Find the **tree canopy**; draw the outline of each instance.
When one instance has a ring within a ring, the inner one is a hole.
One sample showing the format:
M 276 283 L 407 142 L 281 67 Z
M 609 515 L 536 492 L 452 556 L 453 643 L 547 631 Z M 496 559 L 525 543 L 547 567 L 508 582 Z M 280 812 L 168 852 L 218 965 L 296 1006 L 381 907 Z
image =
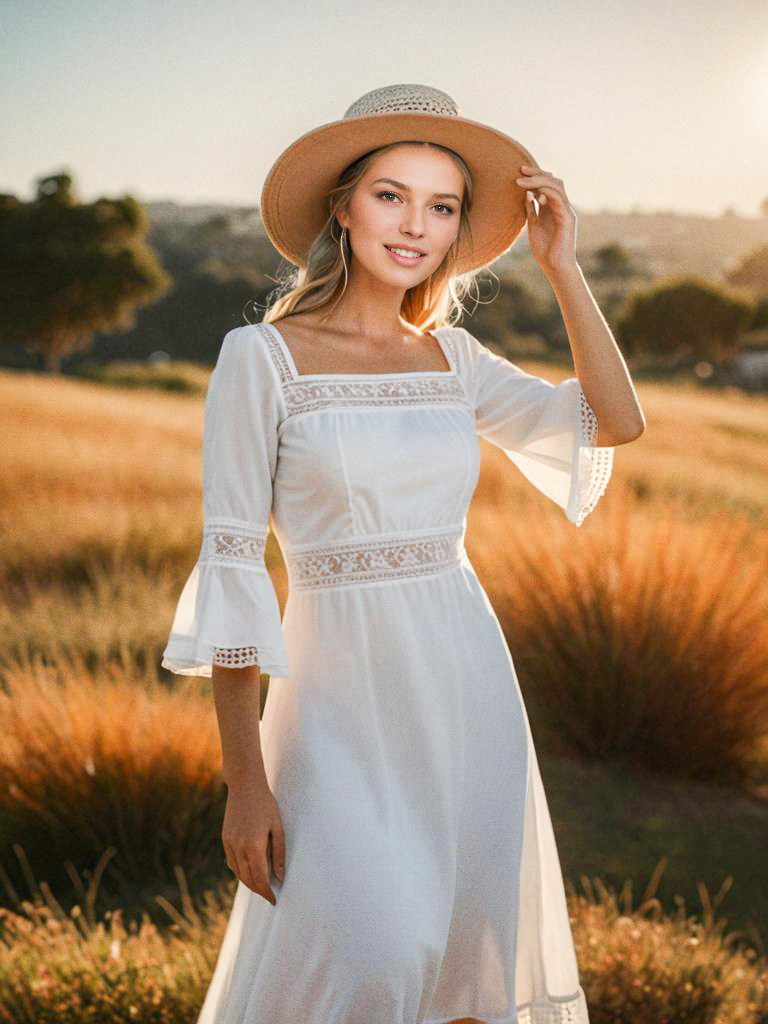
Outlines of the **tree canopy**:
M 100 198 L 92 203 L 79 203 L 69 174 L 63 173 L 38 178 L 35 198 L 27 203 L 10 194 L 0 194 L 0 258 L 5 269 L 0 281 L 0 337 L 42 353 L 44 366 L 51 371 L 58 370 L 62 354 L 89 347 L 95 332 L 132 328 L 136 307 L 155 301 L 171 289 L 172 281 L 145 240 L 149 225 L 144 208 L 131 196 L 114 199 Z
M 743 294 L 729 291 L 716 283 L 691 275 L 678 275 L 661 280 L 645 290 L 633 292 L 629 299 L 616 327 L 617 339 L 628 354 L 644 353 L 660 359 L 670 366 L 692 357 L 713 362 L 725 362 L 739 351 L 743 335 L 750 327 L 755 311 L 755 303 Z

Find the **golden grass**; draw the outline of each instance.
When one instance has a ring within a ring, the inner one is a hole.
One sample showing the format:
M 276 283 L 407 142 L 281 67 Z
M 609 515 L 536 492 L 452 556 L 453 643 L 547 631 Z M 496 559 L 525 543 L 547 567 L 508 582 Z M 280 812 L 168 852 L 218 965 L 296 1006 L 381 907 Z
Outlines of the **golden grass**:
M 712 901 L 705 887 L 699 887 L 704 910 L 701 921 L 687 912 L 682 900 L 673 915 L 664 915 L 654 890 L 666 862 L 661 860 L 637 906 L 633 907 L 632 885 L 626 883 L 619 893 L 603 885 L 600 879 L 581 878 L 583 893 L 576 894 L 569 885 L 569 903 L 581 983 L 587 995 L 591 1024 L 614 1024 L 619 1021 L 635 1024 L 677 1024 L 678 1020 L 703 1024 L 763 1024 L 768 1013 L 768 972 L 762 959 L 742 941 L 744 937 L 737 931 L 726 932 L 726 919 L 716 917 L 717 905 L 727 886 Z
M 187 557 L 196 547 L 199 518 L 203 398 L 161 393 L 121 390 L 90 382 L 0 372 L 0 418 L 5 444 L 5 471 L 0 481 L 0 503 L 5 527 L 0 538 L 0 567 L 29 571 L 77 554 L 125 555 L 149 565 L 162 556 Z M 649 426 L 641 439 L 616 451 L 616 473 L 608 491 L 625 490 L 643 505 L 662 497 L 678 499 L 692 519 L 708 512 L 744 511 L 758 524 L 768 525 L 768 398 L 646 383 L 638 388 Z M 497 453 L 503 461 L 478 489 L 476 504 L 500 489 L 513 496 L 522 513 L 546 508 L 547 502 Z M 526 367 L 555 382 L 568 374 L 555 368 L 532 364 Z
M 176 872 L 182 906 L 162 896 L 158 901 L 172 923 L 161 932 L 148 918 L 126 925 L 119 910 L 99 918 L 92 912 L 102 864 L 80 900 L 67 913 L 47 885 L 15 910 L 0 909 L 0 1020 L 12 1024 L 77 1024 L 136 1019 L 149 1024 L 175 1024 L 196 1019 L 224 933 L 233 893 L 217 899 L 210 892 L 199 907 L 190 898 L 183 871 Z M 615 1024 L 616 1020 L 640 1024 L 764 1024 L 768 1010 L 768 974 L 764 962 L 741 944 L 739 933 L 724 933 L 724 920 L 716 920 L 711 908 L 716 905 L 703 890 L 706 912 L 701 922 L 688 915 L 681 904 L 676 915 L 663 916 L 654 895 L 658 869 L 636 909 L 632 907 L 631 886 L 617 893 L 595 879 L 582 877 L 583 893 L 569 888 L 568 899 L 575 945 L 592 1024 Z
M 746 512 L 756 524 L 768 525 L 768 404 L 768 398 L 752 394 L 714 394 L 709 391 L 670 388 L 658 385 L 646 385 L 639 390 L 648 425 L 645 434 L 636 442 L 618 449 L 621 476 L 644 502 L 667 496 L 681 499 L 689 516 L 696 517 L 713 512 Z
M 642 739 L 655 686 L 669 723 L 658 735 L 675 733 L 672 724 L 695 694 L 697 666 L 701 660 L 708 683 L 694 704 L 703 710 L 689 720 L 703 750 L 714 736 L 734 754 L 718 759 L 723 772 L 743 763 L 759 732 L 764 679 L 760 618 L 766 605 L 759 567 L 765 564 L 768 497 L 766 398 L 647 383 L 638 388 L 649 426 L 640 441 L 616 449 L 614 477 L 596 512 L 578 529 L 528 483 L 503 454 L 484 442 L 483 465 L 469 520 L 468 547 L 519 658 L 522 674 L 536 678 L 530 696 L 543 695 L 569 713 L 571 747 L 596 754 L 623 748 L 632 756 L 659 760 L 664 743 L 654 752 Z M 7 527 L 0 537 L 0 625 L 6 638 L 2 658 L 82 656 L 93 670 L 119 655 L 140 669 L 158 664 L 181 584 L 194 563 L 200 541 L 202 398 L 119 389 L 92 382 L 7 373 L 0 375 L 8 471 L 0 485 L 0 498 Z M 286 571 L 272 535 L 267 555 L 282 605 L 286 596 Z M 682 672 L 692 691 L 673 708 L 669 679 Z M 528 368 L 556 382 L 568 372 L 530 363 Z M 617 693 L 622 694 L 623 720 L 609 718 Z M 736 729 L 737 705 L 753 708 Z M 635 744 L 627 743 L 630 713 L 634 713 Z M 591 679 L 589 702 L 583 696 L 581 678 Z M 677 763 L 695 766 L 680 748 Z M 719 732 L 705 726 L 717 718 Z
M 768 576 L 765 572 L 768 530 L 756 530 L 745 517 L 714 517 L 688 522 L 677 505 L 656 503 L 652 514 L 636 507 L 619 494 L 577 530 L 563 518 L 534 527 L 511 512 L 483 506 L 474 513 L 471 557 L 491 595 L 521 676 L 529 710 L 546 732 L 548 743 L 561 752 L 602 759 L 617 758 L 697 778 L 738 781 L 748 776 L 755 748 L 768 733 Z
M 107 1024 L 120 1021 L 139 1021 L 143 1024 L 194 1024 L 208 984 L 226 924 L 226 915 L 220 901 L 209 894 L 202 908 L 195 910 L 186 889 L 183 872 L 176 872 L 182 895 L 182 914 L 169 902 L 164 900 L 173 922 L 162 930 L 144 914 L 140 922 L 126 922 L 119 909 L 98 917 L 92 910 L 106 856 L 87 887 L 80 881 L 84 898 L 67 911 L 60 905 L 49 886 L 43 884 L 32 900 L 27 900 L 16 910 L 0 908 L 0 1021 L 9 1024 Z
M 612 497 L 617 489 L 636 499 L 639 505 L 653 505 L 656 500 L 674 500 L 688 519 L 711 514 L 745 513 L 755 525 L 768 525 L 768 396 L 731 390 L 716 392 L 696 386 L 641 381 L 636 388 L 648 423 L 645 433 L 637 441 L 616 448 L 614 475 L 604 501 Z M 504 456 L 487 446 L 490 469 L 483 494 L 507 482 L 513 489 L 514 496 L 529 505 L 529 498 L 542 510 L 547 503 L 532 491 L 528 482 L 518 482 L 519 474 L 511 473 Z M 573 374 L 542 364 L 524 363 L 525 368 L 555 383 Z
M 130 886 L 133 909 L 162 889 L 177 864 L 199 881 L 216 859 L 222 866 L 218 735 L 209 693 L 158 669 L 179 590 L 197 555 L 200 539 L 202 398 L 0 371 L 6 473 L 0 478 L 0 628 L 2 632 L 0 726 L 10 739 L 0 757 L 6 867 L 15 840 L 50 880 L 67 865 L 93 865 L 106 848 L 115 853 L 103 879 L 108 901 Z M 638 388 L 649 426 L 641 440 L 617 449 L 614 477 L 596 512 L 578 530 L 496 450 L 484 443 L 481 477 L 469 518 L 468 549 L 510 639 L 537 732 L 552 742 L 599 757 L 618 754 L 678 771 L 689 763 L 702 774 L 718 759 L 725 773 L 748 762 L 750 745 L 768 757 L 764 723 L 765 581 L 768 493 L 768 398 L 643 382 Z M 24 914 L 2 916 L 0 954 L 0 1021 L 82 1021 L 82 999 L 104 1007 L 114 998 L 124 1019 L 191 1021 L 207 980 L 185 948 L 217 950 L 225 917 L 201 923 L 199 932 L 120 932 L 120 918 L 94 939 L 93 928 L 24 921 Z M 768 1017 L 765 976 L 715 938 L 697 947 L 681 925 L 678 935 L 630 914 L 574 903 L 574 923 L 594 1024 L 622 1019 L 660 1024 L 669 1010 L 706 1024 L 762 1024 Z M 272 536 L 267 557 L 282 604 L 287 578 Z M 555 382 L 570 374 L 527 363 L 526 367 Z M 736 1004 L 735 978 L 749 983 Z M 584 794 L 584 813 L 600 795 Z M 99 952 L 82 952 L 93 941 Z
M 95 864 L 106 848 L 113 848 L 116 854 L 105 875 L 105 894 L 116 898 L 140 891 L 150 879 L 153 885 L 171 884 L 175 865 L 183 865 L 190 880 L 219 877 L 224 857 L 219 836 L 224 790 L 220 777 L 219 737 L 210 704 L 190 679 L 170 689 L 154 681 L 154 668 L 139 676 L 117 661 L 90 673 L 80 656 L 48 666 L 39 658 L 5 668 L 5 689 L 0 692 L 0 731 L 5 739 L 0 750 L 0 862 L 8 866 L 14 846 L 21 845 L 35 873 L 62 882 L 65 861 L 78 867 Z
M 107 564 L 127 556 L 144 564 L 194 546 L 193 534 L 199 517 L 203 400 L 172 395 L 118 390 L 89 382 L 4 373 L 0 374 L 2 393 L 0 412 L 4 441 L 4 471 L 0 479 L 0 503 L 4 526 L 0 539 L 0 568 L 8 578 L 54 578 L 59 565 L 66 571 L 99 558 Z

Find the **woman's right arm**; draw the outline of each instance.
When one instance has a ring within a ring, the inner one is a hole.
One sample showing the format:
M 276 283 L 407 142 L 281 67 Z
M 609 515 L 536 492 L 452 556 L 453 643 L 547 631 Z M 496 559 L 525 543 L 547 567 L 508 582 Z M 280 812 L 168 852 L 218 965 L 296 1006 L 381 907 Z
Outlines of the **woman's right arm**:
M 278 806 L 267 784 L 261 752 L 260 719 L 260 673 L 286 678 L 290 671 L 276 592 L 266 566 L 265 555 L 278 453 L 278 431 L 284 406 L 275 367 L 263 338 L 253 324 L 232 329 L 225 334 L 209 383 L 204 412 L 203 447 L 203 534 L 200 553 L 179 598 L 162 664 L 173 673 L 212 677 L 228 795 L 222 834 L 229 868 L 249 887 L 274 903 L 269 877 L 268 853 L 279 881 L 284 864 L 283 833 Z M 221 650 L 230 654 L 217 662 Z
M 284 875 L 284 833 L 278 804 L 268 785 L 260 744 L 260 666 L 229 668 L 214 664 L 212 668 L 212 685 L 221 741 L 223 773 L 228 792 L 222 831 L 222 839 L 226 853 L 227 865 L 242 882 L 274 905 L 276 901 L 269 879 L 270 868 L 281 883 Z

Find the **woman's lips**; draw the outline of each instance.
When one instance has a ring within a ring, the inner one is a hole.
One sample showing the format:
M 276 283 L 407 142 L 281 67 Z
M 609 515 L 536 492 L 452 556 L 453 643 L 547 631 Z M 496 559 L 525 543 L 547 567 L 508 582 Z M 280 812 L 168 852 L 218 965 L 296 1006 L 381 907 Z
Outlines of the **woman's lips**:
M 423 259 L 426 254 L 422 254 L 416 257 L 406 257 L 392 251 L 387 245 L 384 246 L 393 260 L 397 262 L 401 265 L 407 265 L 411 266 Z

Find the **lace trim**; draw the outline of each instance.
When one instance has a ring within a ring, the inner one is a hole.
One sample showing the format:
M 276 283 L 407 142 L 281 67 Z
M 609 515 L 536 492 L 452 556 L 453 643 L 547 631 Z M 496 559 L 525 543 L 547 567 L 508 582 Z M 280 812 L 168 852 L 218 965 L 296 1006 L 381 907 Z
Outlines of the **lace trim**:
M 463 553 L 461 528 L 454 528 L 449 531 L 417 537 L 358 540 L 328 545 L 301 552 L 285 552 L 285 561 L 291 588 L 305 589 L 417 576 L 436 572 L 457 565 Z
M 551 998 L 538 999 L 519 1008 L 517 1012 L 517 1024 L 589 1024 L 588 1008 L 583 988 L 579 986 L 576 996 L 563 1001 L 555 1000 Z
M 241 568 L 265 568 L 264 559 L 268 529 L 255 524 L 235 519 L 209 518 L 204 526 L 200 562 L 234 566 Z
M 250 646 L 239 648 L 223 648 L 215 647 L 212 663 L 226 667 L 242 667 L 260 665 L 265 663 L 265 655 L 259 647 Z
M 274 335 L 265 324 L 259 323 L 255 325 L 257 330 L 262 336 L 267 346 L 268 351 L 277 368 L 280 379 L 282 384 L 286 384 L 293 380 L 293 376 L 284 352 L 282 348 L 277 341 Z
M 470 405 L 455 371 L 457 357 L 453 339 L 447 333 L 443 339 L 450 354 L 451 371 L 435 371 L 433 375 L 397 377 L 394 373 L 386 379 L 375 379 L 369 374 L 344 374 L 332 379 L 304 379 L 294 376 L 282 347 L 268 326 L 261 323 L 255 326 L 264 339 L 279 374 L 289 416 L 326 407 L 355 405 L 370 406 L 451 403 Z
M 576 526 L 580 525 L 595 507 L 605 491 L 611 476 L 613 464 L 613 448 L 608 446 L 597 447 L 598 422 L 595 414 L 580 388 L 580 410 L 582 445 L 579 450 L 579 480 L 583 482 L 579 499 Z
M 453 403 L 466 401 L 462 390 L 456 378 L 440 375 L 428 378 L 408 378 L 368 381 L 358 379 L 347 381 L 293 381 L 285 387 L 285 396 L 289 416 L 311 411 L 321 408 L 344 405 L 372 406 Z
M 580 472 L 580 479 L 586 482 L 581 495 L 576 526 L 580 525 L 589 513 L 593 510 L 605 491 L 611 476 L 613 463 L 613 449 L 608 447 L 581 448 L 579 455 L 581 461 Z
M 580 387 L 579 393 L 580 401 L 580 415 L 582 431 L 582 435 L 587 445 L 596 446 L 598 428 L 597 417 L 588 402 L 583 392 Z

